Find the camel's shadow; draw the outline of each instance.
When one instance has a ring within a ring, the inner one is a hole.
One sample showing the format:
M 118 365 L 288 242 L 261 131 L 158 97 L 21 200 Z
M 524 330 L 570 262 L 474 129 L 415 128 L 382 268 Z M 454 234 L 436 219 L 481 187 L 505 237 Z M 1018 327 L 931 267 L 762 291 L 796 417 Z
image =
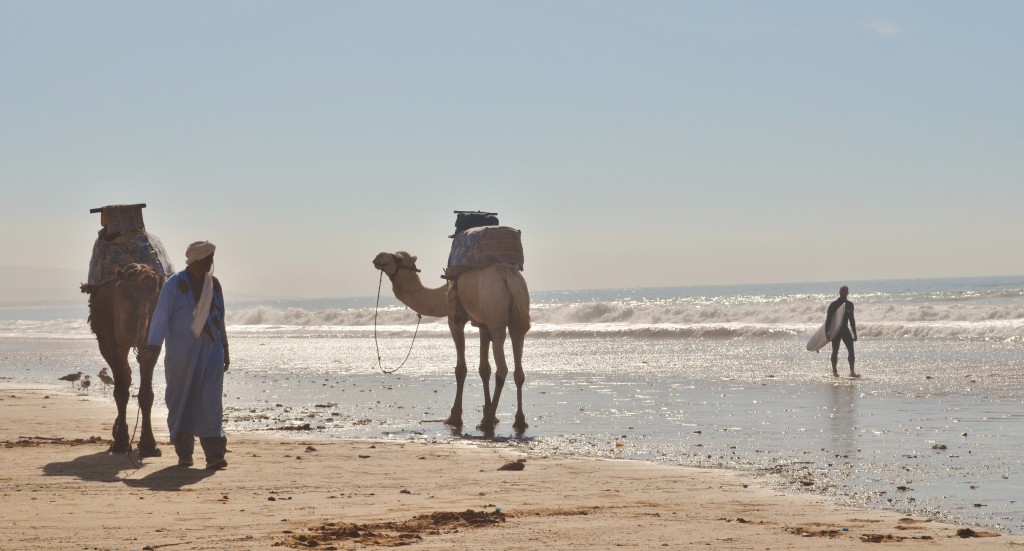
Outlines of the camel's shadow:
M 162 491 L 175 491 L 198 482 L 212 475 L 217 471 L 187 468 L 173 465 L 151 472 L 140 478 L 132 478 L 145 464 L 140 462 L 136 451 L 126 454 L 113 454 L 104 451 L 76 457 L 70 461 L 48 463 L 42 468 L 45 476 L 69 476 L 92 482 L 120 482 L 130 487 Z
M 510 443 L 514 444 L 529 443 L 534 441 L 536 437 L 523 434 L 503 435 L 497 435 L 494 430 L 486 430 L 482 431 L 478 434 L 474 434 L 469 432 L 464 432 L 460 427 L 451 427 L 450 431 L 452 438 L 457 440 L 474 441 L 496 443 Z

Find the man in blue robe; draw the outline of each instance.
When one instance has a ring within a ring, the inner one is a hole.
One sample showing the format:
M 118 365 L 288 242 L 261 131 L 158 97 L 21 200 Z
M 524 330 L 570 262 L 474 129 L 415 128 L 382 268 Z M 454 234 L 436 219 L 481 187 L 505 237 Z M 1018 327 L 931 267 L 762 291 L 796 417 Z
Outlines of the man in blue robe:
M 222 394 L 224 374 L 230 363 L 224 316 L 225 312 L 223 294 L 219 281 L 212 276 L 215 245 L 204 240 L 190 244 L 186 253 L 186 269 L 171 276 L 164 285 L 151 321 L 147 348 L 140 356 L 140 361 L 156 361 L 162 345 L 166 340 L 164 362 L 166 385 L 165 399 L 168 409 L 167 421 L 171 440 L 178 456 L 178 465 L 187 467 L 193 464 L 194 439 L 198 436 L 206 459 L 206 469 L 216 470 L 225 468 L 226 438 L 222 428 Z

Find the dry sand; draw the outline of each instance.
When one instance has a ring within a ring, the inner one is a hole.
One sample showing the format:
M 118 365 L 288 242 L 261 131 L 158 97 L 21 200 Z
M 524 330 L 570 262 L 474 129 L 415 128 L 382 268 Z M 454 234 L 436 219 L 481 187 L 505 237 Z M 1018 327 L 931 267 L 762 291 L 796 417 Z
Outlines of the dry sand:
M 747 483 L 742 473 L 651 465 L 640 462 L 528 457 L 511 450 L 449 445 L 363 441 L 286 439 L 259 435 L 229 435 L 229 468 L 218 472 L 178 467 L 172 446 L 162 445 L 164 456 L 145 460 L 139 468 L 137 456 L 106 454 L 114 407 L 103 401 L 59 394 L 52 388 L 0 383 L 0 494 L 2 498 L 0 549 L 257 549 L 280 548 L 360 549 L 404 545 L 418 550 L 485 549 L 869 549 L 875 546 L 904 549 L 1024 549 L 1024 536 L 1002 535 L 974 527 L 975 537 L 959 537 L 968 528 L 880 511 L 838 508 L 810 495 L 785 495 Z M 159 442 L 167 441 L 162 417 L 155 420 Z M 130 424 L 137 413 L 131 404 Z M 203 457 L 197 445 L 197 466 Z

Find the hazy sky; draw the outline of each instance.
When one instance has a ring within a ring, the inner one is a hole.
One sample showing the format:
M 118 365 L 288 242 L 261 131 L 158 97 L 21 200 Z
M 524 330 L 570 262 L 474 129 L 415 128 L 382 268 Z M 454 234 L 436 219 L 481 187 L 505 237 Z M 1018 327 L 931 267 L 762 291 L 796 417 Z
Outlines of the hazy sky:
M 188 242 L 206 238 L 218 246 L 216 270 L 228 294 L 315 297 L 375 295 L 378 276 L 370 261 L 380 251 L 406 250 L 418 256 L 426 283 L 440 286 L 456 209 L 487 209 L 523 232 L 527 280 L 533 290 L 1023 274 L 1024 184 L 1024 3 L 1015 1 L 537 2 L 140 2 L 0 1 L 0 181 L 3 187 L 0 265 L 78 270 L 83 282 L 100 218 L 88 209 L 109 204 L 145 202 L 147 228 L 162 239 L 180 270 Z

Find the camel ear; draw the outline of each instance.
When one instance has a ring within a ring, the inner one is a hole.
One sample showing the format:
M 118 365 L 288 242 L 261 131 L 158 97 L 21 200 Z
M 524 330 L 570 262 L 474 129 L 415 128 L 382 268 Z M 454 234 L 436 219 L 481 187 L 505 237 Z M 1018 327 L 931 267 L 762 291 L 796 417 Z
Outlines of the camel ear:
M 415 265 L 416 262 L 418 257 L 414 256 L 408 257 L 411 264 Z

